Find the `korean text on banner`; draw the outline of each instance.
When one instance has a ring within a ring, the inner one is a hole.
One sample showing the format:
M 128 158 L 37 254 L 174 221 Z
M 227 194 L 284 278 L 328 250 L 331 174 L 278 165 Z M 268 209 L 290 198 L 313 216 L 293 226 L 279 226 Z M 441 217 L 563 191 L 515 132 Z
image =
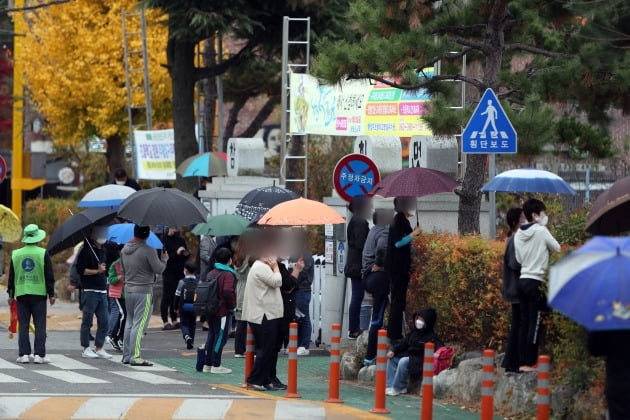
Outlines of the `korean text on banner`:
M 168 129 L 166 130 L 160 130 L 144 131 L 138 130 L 134 131 L 134 150 L 137 165 L 136 172 L 138 178 L 146 180 L 175 180 L 176 176 L 174 140 L 174 129 Z

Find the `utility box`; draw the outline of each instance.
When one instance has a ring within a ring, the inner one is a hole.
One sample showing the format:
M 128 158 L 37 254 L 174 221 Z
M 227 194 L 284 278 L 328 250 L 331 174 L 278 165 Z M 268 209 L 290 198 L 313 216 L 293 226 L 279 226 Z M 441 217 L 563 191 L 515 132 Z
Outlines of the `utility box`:
M 455 177 L 457 176 L 458 168 L 458 145 L 456 137 L 428 136 L 412 136 L 409 145 L 409 167 L 420 167 L 437 170 L 444 172 Z
M 400 138 L 395 136 L 357 136 L 354 143 L 354 153 L 362 154 L 373 160 L 380 172 L 381 178 L 391 173 L 402 169 L 402 148 Z
M 25 177 L 29 177 L 35 179 L 46 179 L 47 153 L 43 152 L 23 152 L 23 173 Z
M 265 148 L 263 138 L 229 138 L 227 147 L 228 155 L 227 170 L 228 176 L 262 176 L 264 171 L 264 164 Z

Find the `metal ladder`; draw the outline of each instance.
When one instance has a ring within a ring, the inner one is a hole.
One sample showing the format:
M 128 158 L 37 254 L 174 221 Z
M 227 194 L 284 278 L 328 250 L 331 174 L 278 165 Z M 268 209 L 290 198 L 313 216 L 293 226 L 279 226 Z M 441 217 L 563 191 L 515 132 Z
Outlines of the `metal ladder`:
M 281 106 L 282 110 L 281 119 L 281 138 L 280 175 L 281 183 L 303 184 L 303 196 L 307 198 L 308 190 L 308 135 L 300 135 L 303 139 L 303 152 L 296 154 L 292 154 L 289 145 L 292 135 L 288 132 L 290 117 L 290 108 L 289 104 L 290 96 L 290 74 L 294 71 L 301 73 L 308 73 L 310 62 L 310 17 L 304 18 L 292 18 L 284 15 L 283 20 L 282 68 Z M 302 177 L 292 178 L 286 178 L 286 169 L 287 163 L 292 161 L 301 161 L 303 164 Z M 292 22 L 299 22 L 306 27 L 306 35 L 304 39 L 291 39 L 290 34 L 290 27 Z M 291 46 L 303 49 L 302 62 L 290 62 L 289 58 Z

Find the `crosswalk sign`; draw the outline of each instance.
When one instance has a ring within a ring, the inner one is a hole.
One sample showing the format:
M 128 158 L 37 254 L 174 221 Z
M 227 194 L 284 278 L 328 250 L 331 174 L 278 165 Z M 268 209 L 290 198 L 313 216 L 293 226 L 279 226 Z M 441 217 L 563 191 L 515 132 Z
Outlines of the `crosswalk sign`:
M 481 98 L 475 110 L 462 134 L 462 153 L 503 154 L 517 153 L 517 134 L 515 130 L 500 103 L 495 93 L 492 89 L 487 89 Z

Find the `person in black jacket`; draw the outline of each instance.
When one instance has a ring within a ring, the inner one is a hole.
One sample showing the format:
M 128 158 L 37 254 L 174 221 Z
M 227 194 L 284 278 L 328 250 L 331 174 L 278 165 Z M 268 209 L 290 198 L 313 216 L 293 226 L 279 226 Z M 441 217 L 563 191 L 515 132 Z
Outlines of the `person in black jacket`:
M 170 227 L 164 240 L 164 250 L 168 253 L 169 257 L 166 268 L 162 274 L 163 282 L 163 292 L 160 307 L 161 317 L 164 325 L 162 330 L 171 330 L 180 328 L 178 321 L 177 308 L 175 304 L 175 294 L 184 269 L 184 264 L 190 255 L 185 240 L 179 233 L 179 229 Z M 169 314 L 173 323 L 169 323 Z
M 355 339 L 361 334 L 360 325 L 360 315 L 361 305 L 364 295 L 364 290 L 362 278 L 362 254 L 366 239 L 369 232 L 369 225 L 366 219 L 370 211 L 370 199 L 366 196 L 358 196 L 353 198 L 348 207 L 352 215 L 347 227 L 347 242 L 348 246 L 347 259 L 344 271 L 346 277 L 350 278 L 352 291 L 348 314 L 349 318 L 349 328 L 348 339 Z
M 628 361 L 628 349 L 630 349 L 630 330 L 617 330 L 613 331 L 600 331 L 590 333 L 588 339 L 588 348 L 591 354 L 595 356 L 606 356 L 606 387 L 605 391 L 608 404 L 608 412 L 610 420 L 625 420 L 630 419 L 630 364 Z
M 140 185 L 138 183 L 135 179 L 128 177 L 126 170 L 122 168 L 117 168 L 114 173 L 114 181 L 111 183 L 132 188 L 137 191 L 141 189 Z
M 385 268 L 391 279 L 390 285 L 391 301 L 388 328 L 388 337 L 392 340 L 398 340 L 403 338 L 403 316 L 406 305 L 406 298 L 409 281 L 409 273 L 411 266 L 411 240 L 421 232 L 418 226 L 413 230 L 408 219 L 410 213 L 415 207 L 416 198 L 398 197 L 393 201 L 396 213 L 393 223 L 390 223 Z
M 501 366 L 508 372 L 519 373 L 519 367 L 523 365 L 523 361 L 519 357 L 518 339 L 520 332 L 520 308 L 518 296 L 518 281 L 520 277 L 520 265 L 516 259 L 514 244 L 514 234 L 519 229 L 520 225 L 527 221 L 521 208 L 511 208 L 507 213 L 506 220 L 509 230 L 504 256 L 503 267 L 503 279 L 502 292 L 504 300 L 511 304 L 511 323 L 505 355 Z
M 435 324 L 437 320 L 437 314 L 434 308 L 427 308 L 413 314 L 413 320 L 414 324 L 410 332 L 406 335 L 404 339 L 390 349 L 387 354 L 388 359 L 387 368 L 387 383 L 386 395 L 394 396 L 407 393 L 407 383 L 410 381 L 417 381 L 422 375 L 425 343 L 430 342 L 435 343 L 435 351 L 444 345 L 434 332 Z

